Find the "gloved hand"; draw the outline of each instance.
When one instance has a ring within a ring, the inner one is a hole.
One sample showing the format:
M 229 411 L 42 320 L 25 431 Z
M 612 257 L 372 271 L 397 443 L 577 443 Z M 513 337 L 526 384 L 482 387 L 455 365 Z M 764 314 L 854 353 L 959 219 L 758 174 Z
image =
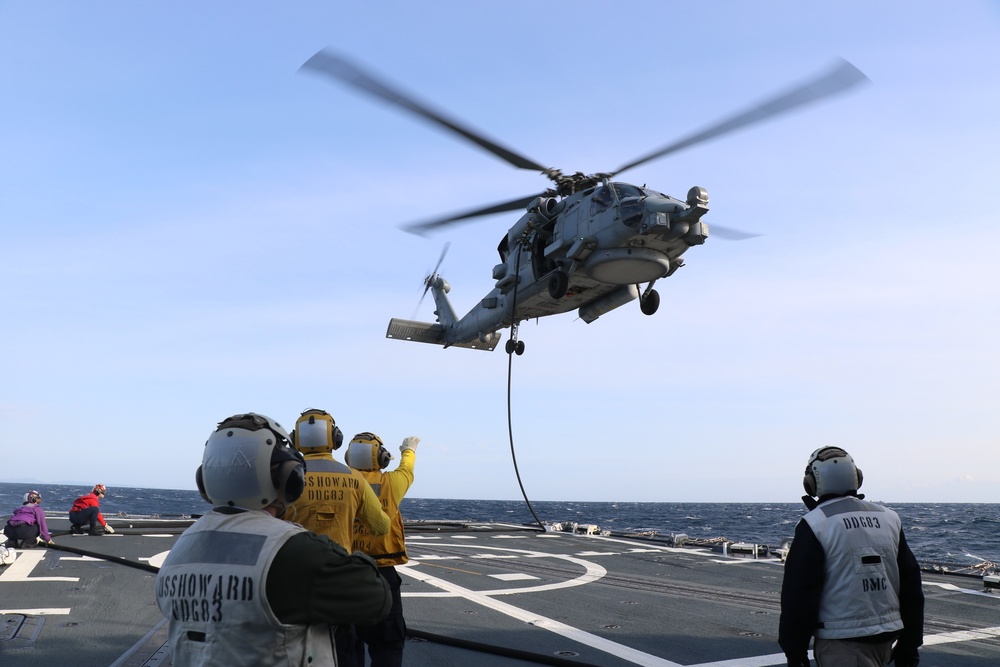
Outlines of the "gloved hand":
M 787 667 L 810 667 L 810 662 L 807 654 L 803 654 L 800 656 L 791 657 L 786 655 L 787 663 Z
M 400 446 L 400 452 L 411 450 L 415 451 L 420 441 L 420 438 L 415 436 L 411 436 L 404 439 L 402 444 Z
M 919 657 L 918 650 L 914 647 L 902 645 L 897 642 L 892 651 L 892 657 L 890 661 L 896 667 L 917 667 L 919 662 Z
M 37 536 L 36 539 L 36 544 L 40 546 L 46 544 L 46 542 L 41 536 Z
M 115 532 L 113 528 L 110 524 L 104 526 L 106 534 L 114 534 Z

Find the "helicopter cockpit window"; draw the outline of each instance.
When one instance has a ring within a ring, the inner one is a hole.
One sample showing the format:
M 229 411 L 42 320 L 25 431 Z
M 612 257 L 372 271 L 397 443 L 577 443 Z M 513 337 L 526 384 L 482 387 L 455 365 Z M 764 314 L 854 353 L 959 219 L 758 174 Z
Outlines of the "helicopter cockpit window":
M 498 252 L 500 256 L 502 262 L 506 262 L 509 256 L 509 252 L 508 237 L 505 235 L 500 242 L 498 246 Z
M 604 211 L 612 204 L 613 200 L 611 189 L 605 186 L 601 186 L 596 190 L 591 199 L 591 209 L 590 214 L 594 215 Z
M 622 201 L 619 207 L 621 222 L 628 227 L 638 227 L 641 223 L 646 210 L 645 201 L 642 199 L 633 198 Z
M 619 200 L 635 197 L 642 197 L 644 194 L 641 189 L 633 185 L 622 183 L 614 183 L 613 186 L 617 194 Z

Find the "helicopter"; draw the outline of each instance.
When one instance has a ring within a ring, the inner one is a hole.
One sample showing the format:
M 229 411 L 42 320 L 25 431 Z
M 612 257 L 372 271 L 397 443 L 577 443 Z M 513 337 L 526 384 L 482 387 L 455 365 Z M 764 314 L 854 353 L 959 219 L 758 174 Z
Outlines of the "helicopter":
M 424 296 L 430 290 L 436 306 L 434 323 L 391 318 L 386 338 L 492 351 L 500 341 L 502 328 L 512 329 L 504 350 L 510 355 L 524 353 L 524 343 L 517 337 L 518 322 L 577 310 L 580 319 L 589 324 L 616 308 L 637 299 L 643 314 L 654 315 L 661 301 L 654 285 L 684 266 L 684 254 L 690 247 L 703 244 L 709 236 L 709 227 L 702 219 L 709 209 L 708 192 L 702 187 L 692 186 L 683 200 L 643 186 L 612 180 L 626 170 L 852 88 L 869 79 L 851 63 L 840 59 L 830 70 L 688 136 L 627 163 L 612 172 L 564 174 L 561 170 L 544 166 L 485 137 L 415 99 L 325 48 L 310 58 L 300 69 L 320 73 L 403 109 L 464 138 L 518 168 L 537 171 L 553 182 L 544 192 L 404 227 L 417 235 L 477 217 L 524 209 L 523 213 L 500 240 L 497 250 L 501 261 L 492 268 L 493 289 L 463 317 L 458 317 L 447 296 L 452 287 L 438 272 L 448 246 L 434 269 L 424 280 Z M 737 241 L 757 235 L 715 226 L 715 235 Z

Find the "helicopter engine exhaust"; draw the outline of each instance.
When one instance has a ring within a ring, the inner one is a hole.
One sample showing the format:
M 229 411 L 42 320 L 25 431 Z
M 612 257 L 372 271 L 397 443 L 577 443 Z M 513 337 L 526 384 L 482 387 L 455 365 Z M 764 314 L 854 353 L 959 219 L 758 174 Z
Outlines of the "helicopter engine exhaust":
M 557 199 L 552 197 L 538 197 L 529 204 L 528 211 L 537 211 L 540 216 L 547 220 L 551 220 L 553 215 L 558 211 L 557 205 L 559 203 Z
M 608 312 L 638 298 L 639 294 L 637 287 L 633 284 L 624 285 L 609 293 L 579 308 L 578 314 L 583 321 L 589 324 Z

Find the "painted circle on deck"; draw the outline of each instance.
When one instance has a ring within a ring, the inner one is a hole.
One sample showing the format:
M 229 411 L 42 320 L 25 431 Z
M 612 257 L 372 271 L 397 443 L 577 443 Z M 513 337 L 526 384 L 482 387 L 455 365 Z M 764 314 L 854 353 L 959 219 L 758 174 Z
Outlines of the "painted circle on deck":
M 573 556 L 549 553 L 525 549 L 516 549 L 486 546 L 479 544 L 465 544 L 448 542 L 447 548 L 461 548 L 487 551 L 504 552 L 518 557 L 538 559 L 542 558 L 563 560 L 583 568 L 584 573 L 578 576 L 561 582 L 531 586 L 493 589 L 489 590 L 474 590 L 478 594 L 487 596 L 549 591 L 579 586 L 599 580 L 608 573 L 602 565 Z M 406 565 L 396 566 L 398 573 L 419 579 L 434 587 L 433 579 L 444 578 L 415 576 L 420 563 L 419 558 L 411 558 Z M 446 591 L 436 592 L 404 592 L 403 597 L 457 597 L 458 593 Z M 430 544 L 420 541 L 415 541 L 408 545 L 411 548 L 418 545 L 433 548 L 437 544 Z

